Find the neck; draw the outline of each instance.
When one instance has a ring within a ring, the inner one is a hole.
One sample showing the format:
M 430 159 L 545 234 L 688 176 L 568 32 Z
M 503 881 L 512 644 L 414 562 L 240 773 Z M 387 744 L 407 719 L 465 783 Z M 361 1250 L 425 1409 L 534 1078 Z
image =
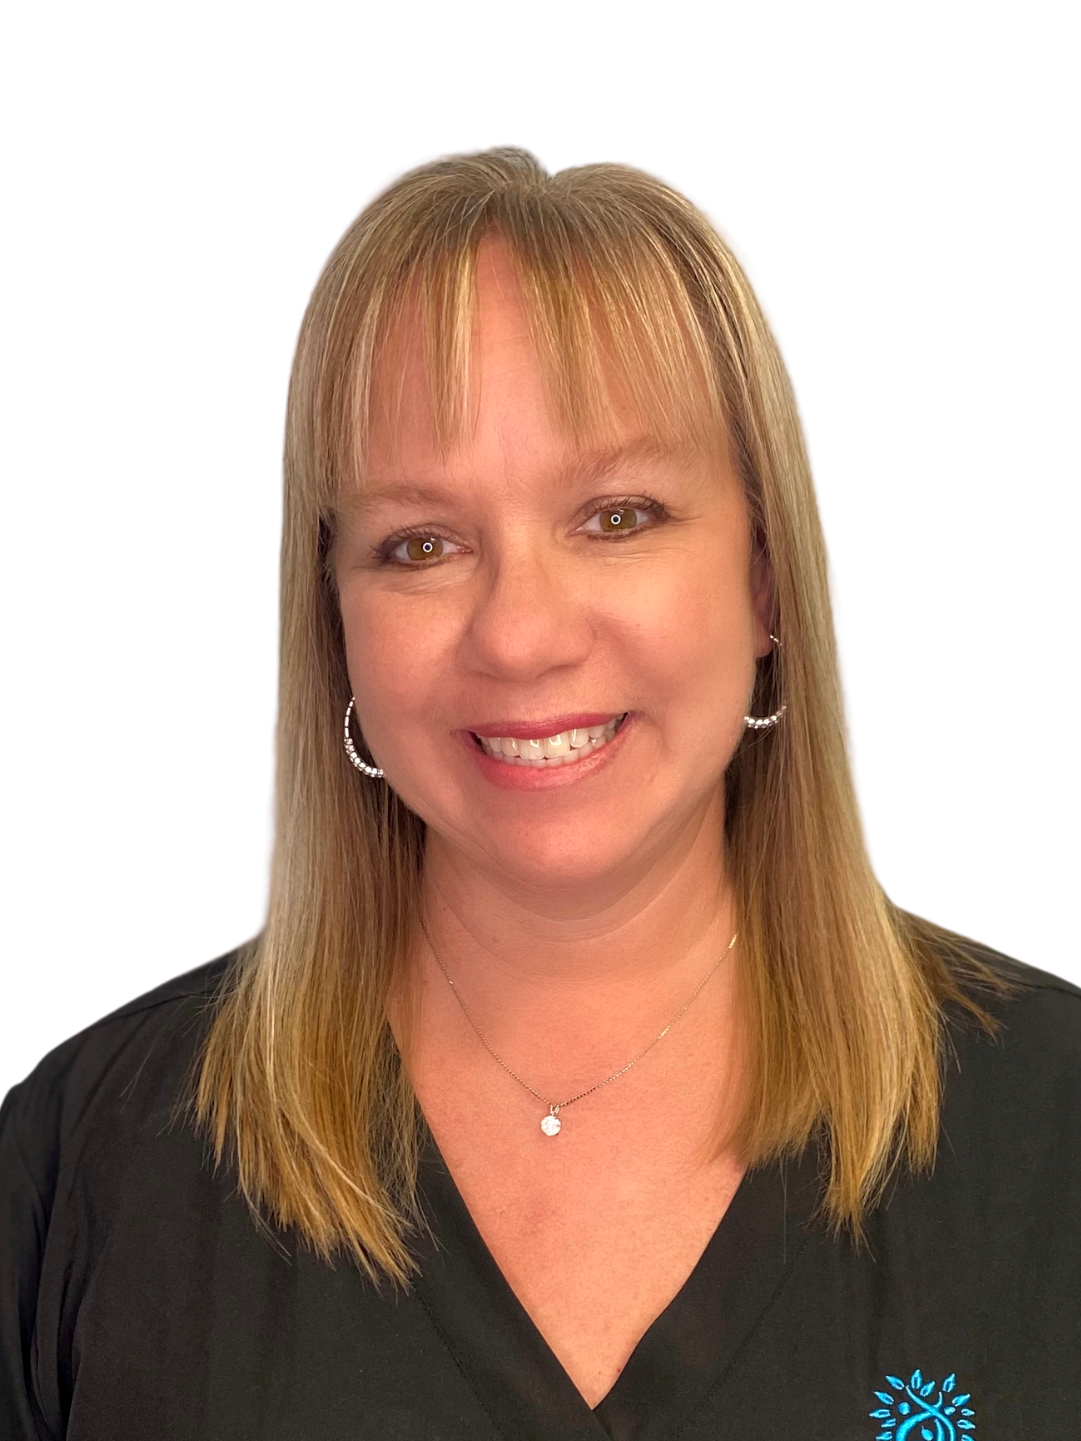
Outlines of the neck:
M 543 892 L 471 864 L 432 835 L 426 856 L 423 905 L 431 940 L 455 988 L 450 987 L 423 935 L 418 932 L 413 950 L 412 985 L 392 1002 L 392 1025 L 411 1052 L 416 1038 L 436 1069 L 470 1068 L 478 1084 L 505 1084 L 459 1009 L 461 1001 L 489 1044 L 544 1094 L 569 1093 L 618 1068 L 674 1018 L 706 976 L 710 977 L 673 1035 L 655 1055 L 664 1066 L 690 1056 L 703 1084 L 719 1084 L 726 1073 L 722 1058 L 730 1051 L 735 1002 L 735 952 L 711 975 L 737 927 L 724 862 L 722 816 L 712 807 L 620 885 L 589 882 L 592 906 L 572 887 Z M 637 1091 L 628 1084 L 621 1091 L 629 1100 Z M 649 1074 L 657 1074 L 657 1060 L 651 1057 Z
M 580 884 L 536 883 L 477 864 L 431 834 L 425 857 L 423 904 L 429 930 L 444 962 L 457 959 L 456 979 L 465 979 L 461 972 L 483 972 L 488 979 L 483 989 L 519 986 L 592 987 L 603 981 L 624 982 L 641 974 L 656 975 L 704 942 L 708 947 L 723 933 L 726 944 L 733 928 L 733 909 L 725 863 L 721 806 L 715 801 L 618 877 L 589 878 Z

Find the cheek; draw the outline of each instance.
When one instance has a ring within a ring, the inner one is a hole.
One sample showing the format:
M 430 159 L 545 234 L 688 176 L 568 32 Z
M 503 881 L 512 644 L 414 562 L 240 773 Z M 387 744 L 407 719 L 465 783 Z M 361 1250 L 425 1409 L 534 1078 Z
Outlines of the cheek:
M 748 576 L 740 565 L 738 554 L 721 563 L 712 557 L 682 551 L 667 558 L 669 563 L 640 578 L 620 608 L 617 623 L 623 638 L 627 664 L 640 679 L 643 711 L 666 715 L 672 725 L 720 722 L 727 733 L 729 720 L 737 735 L 742 726 L 745 703 L 753 683 L 755 658 L 755 621 Z
M 436 709 L 446 689 L 448 657 L 455 649 L 457 628 L 453 616 L 445 606 L 428 606 L 400 595 L 360 591 L 342 595 L 342 615 L 348 671 L 357 701 L 358 720 L 370 744 L 379 748 L 387 734 L 401 734 L 422 723 Z

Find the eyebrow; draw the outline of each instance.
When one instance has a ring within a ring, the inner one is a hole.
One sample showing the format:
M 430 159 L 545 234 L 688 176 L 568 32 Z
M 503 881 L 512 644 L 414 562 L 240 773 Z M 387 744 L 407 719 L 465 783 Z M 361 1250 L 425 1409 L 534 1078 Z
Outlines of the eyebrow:
M 629 462 L 670 459 L 675 457 L 685 448 L 661 441 L 652 435 L 644 435 L 626 443 L 576 452 L 567 458 L 553 476 L 554 483 L 560 487 L 599 481 L 607 477 Z M 408 505 L 437 506 L 458 498 L 454 487 L 416 481 L 402 481 L 365 487 L 353 494 L 342 508 L 354 509 L 363 514 L 383 503 L 394 502 Z
M 353 509 L 362 513 L 369 511 L 377 505 L 388 501 L 420 505 L 439 505 L 452 498 L 454 493 L 452 488 L 407 481 L 363 488 L 351 495 L 339 509 Z
M 645 434 L 627 442 L 617 445 L 595 448 L 572 455 L 561 469 L 558 480 L 566 484 L 604 479 L 629 462 L 674 459 L 686 448 L 664 441 L 653 435 Z

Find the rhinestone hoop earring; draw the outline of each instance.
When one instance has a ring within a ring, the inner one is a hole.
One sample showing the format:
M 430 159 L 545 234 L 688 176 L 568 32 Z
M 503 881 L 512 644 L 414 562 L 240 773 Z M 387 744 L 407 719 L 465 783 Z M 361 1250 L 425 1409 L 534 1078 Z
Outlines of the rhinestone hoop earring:
M 382 778 L 384 774 L 383 770 L 364 761 L 357 751 L 350 734 L 350 719 L 355 706 L 355 697 L 351 697 L 345 714 L 343 739 L 345 750 L 350 761 L 357 769 L 370 778 Z
M 778 709 L 770 715 L 765 717 L 758 717 L 744 716 L 744 724 L 748 729 L 761 730 L 772 728 L 778 724 L 786 711 L 787 705 L 783 702 Z M 770 632 L 770 638 L 778 648 L 782 647 L 782 643 L 779 637 Z

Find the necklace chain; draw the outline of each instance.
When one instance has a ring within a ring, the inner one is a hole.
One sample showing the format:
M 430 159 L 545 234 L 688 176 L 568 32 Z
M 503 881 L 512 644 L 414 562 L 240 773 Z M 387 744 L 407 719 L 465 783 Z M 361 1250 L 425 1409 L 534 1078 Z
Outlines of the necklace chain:
M 542 1129 L 546 1135 L 557 1135 L 560 1128 L 558 1112 L 583 1099 L 625 1075 L 655 1046 L 664 1038 L 683 1016 L 718 970 L 736 943 L 738 933 L 734 934 L 724 950 L 679 1010 L 662 1030 L 627 1063 L 602 1080 L 562 1101 L 553 1101 L 542 1095 L 514 1070 L 494 1049 L 474 1019 L 436 948 L 425 920 L 421 916 L 420 925 L 433 956 L 467 1021 L 485 1049 L 505 1072 L 536 1099 L 549 1108 L 549 1114 L 542 1122 Z

